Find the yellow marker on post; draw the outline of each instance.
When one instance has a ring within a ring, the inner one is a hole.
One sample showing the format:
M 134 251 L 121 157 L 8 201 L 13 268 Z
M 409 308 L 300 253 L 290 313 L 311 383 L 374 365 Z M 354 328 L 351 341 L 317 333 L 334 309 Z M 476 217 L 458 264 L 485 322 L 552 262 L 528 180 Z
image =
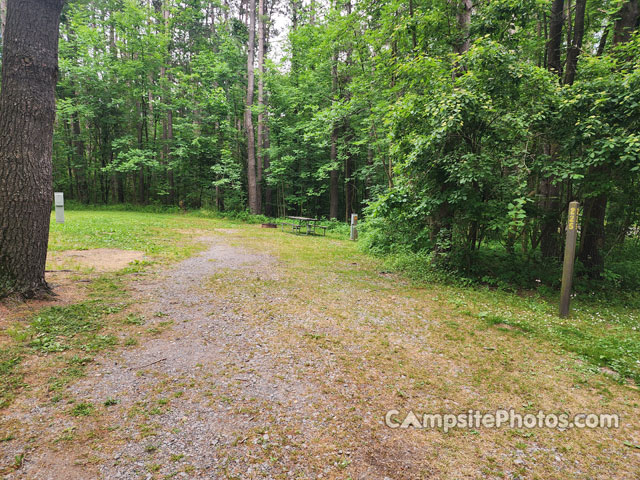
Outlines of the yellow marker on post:
M 569 313 L 570 299 L 574 269 L 575 251 L 577 240 L 577 232 L 579 213 L 579 202 L 574 201 L 569 204 L 569 207 L 566 230 L 566 240 L 564 256 L 559 315 L 562 317 L 567 317 Z

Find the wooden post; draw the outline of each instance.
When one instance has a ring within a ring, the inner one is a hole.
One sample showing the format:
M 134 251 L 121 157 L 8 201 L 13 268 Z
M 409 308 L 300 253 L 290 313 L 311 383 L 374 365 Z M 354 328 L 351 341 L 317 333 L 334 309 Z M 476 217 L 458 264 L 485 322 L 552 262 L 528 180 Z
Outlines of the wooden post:
M 358 215 L 356 214 L 351 214 L 351 228 L 350 239 L 354 241 L 358 239 L 357 225 Z
M 567 317 L 569 313 L 570 298 L 573 278 L 578 221 L 579 204 L 576 200 L 569 204 L 566 232 L 566 242 L 565 246 L 563 268 L 561 292 L 560 305 L 559 313 L 561 317 Z

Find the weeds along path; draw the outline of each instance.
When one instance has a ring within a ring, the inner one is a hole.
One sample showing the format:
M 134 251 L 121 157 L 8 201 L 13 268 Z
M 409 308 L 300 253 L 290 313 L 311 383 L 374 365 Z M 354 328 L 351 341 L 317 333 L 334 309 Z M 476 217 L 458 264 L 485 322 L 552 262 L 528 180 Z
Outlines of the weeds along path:
M 11 413 L 32 445 L 21 467 L 5 478 L 54 479 L 131 479 L 192 478 L 215 479 L 346 479 L 379 480 L 474 478 L 635 478 L 640 466 L 638 453 L 624 444 L 638 442 L 638 406 L 622 387 L 595 375 L 584 374 L 579 361 L 520 335 L 483 326 L 454 312 L 446 300 L 451 291 L 414 289 L 397 277 L 382 273 L 376 263 L 347 244 L 327 238 L 308 238 L 241 227 L 201 238 L 207 249 L 158 275 L 141 277 L 130 286 L 148 335 L 137 344 L 99 357 L 85 377 L 71 386 L 69 393 L 81 415 L 71 417 L 62 406 L 32 403 L 32 409 Z M 520 411 L 610 411 L 622 413 L 623 427 L 615 430 L 567 431 L 507 429 L 453 430 L 446 434 L 437 430 L 391 429 L 382 423 L 386 410 L 463 413 L 472 408 L 487 411 L 512 407 Z

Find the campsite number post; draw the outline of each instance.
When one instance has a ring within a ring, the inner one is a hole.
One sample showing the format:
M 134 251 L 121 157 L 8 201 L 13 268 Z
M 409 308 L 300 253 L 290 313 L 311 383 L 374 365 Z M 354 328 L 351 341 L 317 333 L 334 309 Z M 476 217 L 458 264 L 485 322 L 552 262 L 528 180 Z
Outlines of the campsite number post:
M 64 215 L 64 194 L 61 192 L 55 192 L 54 195 L 55 202 L 55 206 L 56 222 L 63 224 L 65 220 Z
M 354 241 L 358 239 L 357 223 L 358 219 L 358 215 L 356 214 L 351 214 L 351 224 L 350 239 Z
M 566 242 L 564 256 L 562 280 L 560 304 L 559 312 L 561 317 L 567 317 L 569 313 L 570 298 L 571 292 L 574 268 L 575 252 L 577 237 L 577 232 L 579 205 L 578 201 L 574 201 L 569 204 L 569 207 L 566 230 Z

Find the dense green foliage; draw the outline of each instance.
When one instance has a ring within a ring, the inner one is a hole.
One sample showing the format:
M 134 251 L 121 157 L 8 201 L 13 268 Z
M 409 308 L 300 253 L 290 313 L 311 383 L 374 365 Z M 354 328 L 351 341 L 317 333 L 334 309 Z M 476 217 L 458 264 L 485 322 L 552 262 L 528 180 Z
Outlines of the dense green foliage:
M 250 108 L 264 132 L 257 145 L 258 192 L 262 212 L 272 216 L 299 213 L 345 219 L 354 211 L 366 217 L 366 245 L 381 253 L 413 252 L 428 263 L 443 266 L 482 279 L 533 286 L 537 280 L 555 286 L 568 201 L 579 200 L 583 206 L 578 270 L 593 280 L 629 288 L 640 287 L 636 257 L 640 202 L 637 193 L 640 176 L 640 81 L 637 1 L 603 0 L 560 3 L 560 34 L 553 37 L 553 5 L 548 1 L 470 3 L 415 0 L 404 1 L 270 2 L 256 23 L 265 22 L 265 50 L 273 53 L 256 77 L 265 84 L 265 102 L 246 106 L 248 24 L 248 2 L 101 0 L 76 0 L 69 5 L 63 23 L 55 163 L 55 187 L 80 202 L 159 204 L 237 211 L 246 209 L 249 188 L 245 108 Z M 286 36 L 272 41 L 285 16 L 291 24 Z

